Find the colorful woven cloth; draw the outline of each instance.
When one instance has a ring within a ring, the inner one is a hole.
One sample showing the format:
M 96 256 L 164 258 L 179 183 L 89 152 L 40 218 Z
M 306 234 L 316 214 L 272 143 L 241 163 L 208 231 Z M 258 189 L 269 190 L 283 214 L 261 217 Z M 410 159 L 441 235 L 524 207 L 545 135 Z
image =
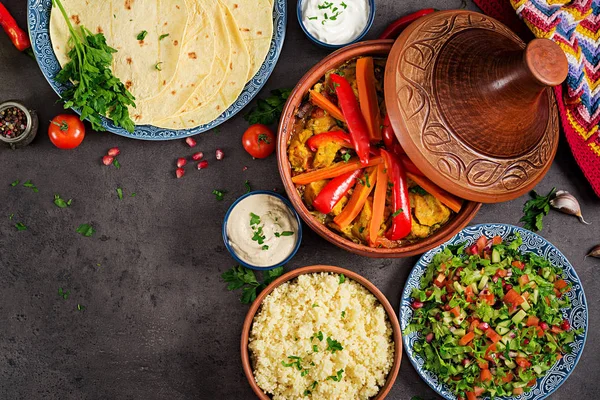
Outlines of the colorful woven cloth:
M 600 119 L 600 0 L 475 0 L 476 4 L 487 14 L 506 24 L 527 40 L 519 26 L 511 6 L 526 24 L 536 37 L 552 39 L 561 47 L 567 56 L 569 67 L 569 72 L 564 91 L 561 87 L 555 88 L 563 127 L 567 140 L 575 158 L 597 195 L 600 196 L 600 133 L 599 129 Z

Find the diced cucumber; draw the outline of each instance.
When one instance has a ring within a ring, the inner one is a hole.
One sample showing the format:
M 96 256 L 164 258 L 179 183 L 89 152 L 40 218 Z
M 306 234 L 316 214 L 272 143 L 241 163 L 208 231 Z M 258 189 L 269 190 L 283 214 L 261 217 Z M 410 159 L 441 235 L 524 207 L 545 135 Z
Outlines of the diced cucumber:
M 463 293 L 464 289 L 461 284 L 457 281 L 454 281 L 453 285 L 455 289 L 458 293 Z
M 510 320 L 505 320 L 500 322 L 496 325 L 498 326 L 505 327 L 509 327 L 510 325 Z
M 470 286 L 473 291 L 473 293 L 477 295 L 478 293 L 479 295 L 479 291 L 476 283 L 474 281 Z
M 478 289 L 481 290 L 483 290 L 485 286 L 488 282 L 489 281 L 489 277 L 487 275 L 483 275 L 478 285 Z
M 492 263 L 499 263 L 501 260 L 500 254 L 498 250 L 494 248 L 492 251 Z
M 512 317 L 512 321 L 516 324 L 517 324 L 523 320 L 526 316 L 527 315 L 525 311 L 524 310 L 520 310 Z
M 505 365 L 509 368 L 512 369 L 516 368 L 516 363 L 510 359 L 508 359 L 508 358 L 504 360 Z
M 535 365 L 532 367 L 535 372 L 539 375 L 540 373 L 541 375 L 543 371 L 542 370 L 541 366 L 537 365 Z
M 513 387 L 518 388 L 524 388 L 527 384 L 529 382 L 513 382 Z
M 496 327 L 496 332 L 500 335 L 504 335 L 510 331 L 510 329 L 506 327 L 497 325 L 499 326 Z
M 461 337 L 465 335 L 466 333 L 465 329 L 457 329 L 452 333 L 456 336 L 460 336 Z
M 508 333 L 504 335 L 501 340 L 505 345 L 508 345 L 512 339 L 509 334 Z
M 530 306 L 527 300 L 526 300 L 520 305 L 522 309 L 526 311 L 530 309 Z
M 519 342 L 515 339 L 511 339 L 510 343 L 509 344 L 509 349 L 512 350 L 517 350 L 520 346 L 519 347 Z
M 534 304 L 538 304 L 537 303 L 539 296 L 539 292 L 537 288 L 535 289 L 534 289 L 532 301 Z

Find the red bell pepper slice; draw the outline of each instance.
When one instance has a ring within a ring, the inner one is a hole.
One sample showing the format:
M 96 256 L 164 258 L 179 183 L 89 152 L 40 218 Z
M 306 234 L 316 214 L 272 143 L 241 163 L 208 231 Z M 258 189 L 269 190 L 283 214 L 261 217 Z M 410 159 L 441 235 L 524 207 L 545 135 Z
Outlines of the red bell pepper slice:
M 362 170 L 357 170 L 339 176 L 331 180 L 319 193 L 313 201 L 313 205 L 314 209 L 324 214 L 329 214 L 336 205 L 348 192 L 354 185 L 358 177 L 362 172 Z
M 383 122 L 382 129 L 382 134 L 383 140 L 387 150 L 393 153 L 394 155 L 399 156 L 405 154 L 405 153 L 398 141 L 398 140 L 393 129 L 389 118 L 389 114 L 386 114 Z
M 15 20 L 9 12 L 0 1 L 0 25 L 4 30 L 11 40 L 13 44 L 19 51 L 23 51 L 31 47 L 31 44 L 28 36 L 17 24 Z
M 352 143 L 357 155 L 364 166 L 368 164 L 369 158 L 370 143 L 368 127 L 364 118 L 357 99 L 348 81 L 342 76 L 335 74 L 331 74 L 330 78 L 334 85 L 338 99 L 339 104 L 349 129 L 352 140 Z
M 390 180 L 393 184 L 392 191 L 392 209 L 395 211 L 392 215 L 392 226 L 385 236 L 390 240 L 399 240 L 404 238 L 411 232 L 412 226 L 411 209 L 406 174 L 404 168 L 401 163 L 386 150 L 381 149 L 381 153 L 384 159 Z
M 350 135 L 342 130 L 337 130 L 335 131 L 325 132 L 313 136 L 308 139 L 306 143 L 311 150 L 311 151 L 316 152 L 320 146 L 328 142 L 334 142 L 342 146 L 347 147 L 352 147 L 351 143 L 351 139 Z
M 432 13 L 437 10 L 431 8 L 427 8 L 408 15 L 402 17 L 391 23 L 382 33 L 379 37 L 379 39 L 396 39 L 403 30 L 409 25 L 416 20 L 424 16 Z

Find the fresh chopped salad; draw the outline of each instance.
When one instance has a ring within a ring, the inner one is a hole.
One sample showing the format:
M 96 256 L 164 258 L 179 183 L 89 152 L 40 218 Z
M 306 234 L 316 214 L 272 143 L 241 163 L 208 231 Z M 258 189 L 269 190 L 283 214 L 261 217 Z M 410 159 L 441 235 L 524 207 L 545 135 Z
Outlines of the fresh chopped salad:
M 573 286 L 563 278 L 561 269 L 554 266 L 544 258 L 532 253 L 523 254 L 518 250 L 523 241 L 518 233 L 512 242 L 506 243 L 498 236 L 491 239 L 482 236 L 471 246 L 462 245 L 448 246 L 435 256 L 421 280 L 421 289 L 413 289 L 413 318 L 404 333 L 421 332 L 423 338 L 414 343 L 414 350 L 425 360 L 424 368 L 436 374 L 456 395 L 459 400 L 474 400 L 481 396 L 515 396 L 528 392 L 538 379 L 570 350 L 570 344 L 579 331 L 571 329 L 570 322 L 562 317 L 561 310 L 572 306 L 566 294 Z

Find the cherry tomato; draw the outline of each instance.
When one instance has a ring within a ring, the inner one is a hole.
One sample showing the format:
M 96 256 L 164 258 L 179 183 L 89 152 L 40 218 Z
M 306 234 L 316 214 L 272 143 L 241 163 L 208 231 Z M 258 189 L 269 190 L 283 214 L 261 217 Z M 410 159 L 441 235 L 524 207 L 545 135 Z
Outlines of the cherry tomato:
M 266 126 L 262 124 L 254 124 L 249 127 L 243 135 L 242 142 L 245 150 L 253 157 L 262 159 L 267 157 L 275 151 L 276 142 L 274 133 Z
M 51 141 L 58 149 L 73 149 L 79 146 L 85 137 L 85 128 L 83 122 L 75 115 L 62 114 L 55 117 L 51 122 L 48 130 L 48 134 Z

